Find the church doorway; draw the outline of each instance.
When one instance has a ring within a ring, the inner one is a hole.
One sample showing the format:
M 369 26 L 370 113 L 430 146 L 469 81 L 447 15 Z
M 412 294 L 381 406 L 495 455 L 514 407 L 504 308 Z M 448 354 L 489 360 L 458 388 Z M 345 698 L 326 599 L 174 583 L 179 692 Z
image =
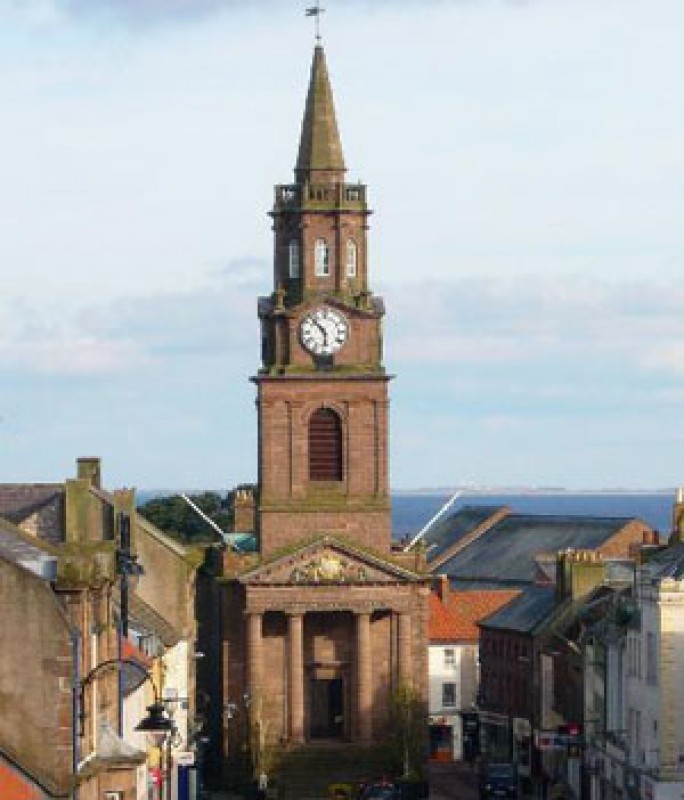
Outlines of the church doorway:
M 310 729 L 309 734 L 311 739 L 342 739 L 344 735 L 344 683 L 342 678 L 319 679 L 313 678 L 310 684 Z

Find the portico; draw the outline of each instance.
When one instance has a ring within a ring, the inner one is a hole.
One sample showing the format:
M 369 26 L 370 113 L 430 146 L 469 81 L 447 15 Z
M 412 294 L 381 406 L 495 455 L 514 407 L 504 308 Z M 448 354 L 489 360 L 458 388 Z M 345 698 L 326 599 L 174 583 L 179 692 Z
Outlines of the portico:
M 413 681 L 415 639 L 411 624 L 416 605 L 422 601 L 425 590 L 410 571 L 351 552 L 327 536 L 319 546 L 286 559 L 287 564 L 274 564 L 245 575 L 246 684 L 255 712 L 270 730 L 277 730 L 279 740 L 295 743 L 324 739 L 369 743 L 378 725 L 392 689 Z

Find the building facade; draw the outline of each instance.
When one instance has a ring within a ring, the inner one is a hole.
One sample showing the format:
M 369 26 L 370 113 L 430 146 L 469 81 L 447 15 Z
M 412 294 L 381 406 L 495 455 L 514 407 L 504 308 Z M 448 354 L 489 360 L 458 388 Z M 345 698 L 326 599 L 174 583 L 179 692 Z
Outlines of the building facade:
M 369 288 L 367 187 L 345 182 L 345 168 L 324 52 L 319 44 L 314 54 L 293 184 L 276 186 L 273 212 L 274 248 L 273 293 L 258 301 L 263 363 L 253 380 L 257 388 L 259 479 L 255 502 L 255 552 L 226 550 L 220 596 L 223 760 L 231 761 L 248 735 L 254 769 L 265 768 L 267 750 L 306 745 L 317 741 L 370 745 L 383 739 L 394 690 L 409 685 L 419 698 L 427 698 L 427 586 L 420 554 L 392 550 L 388 474 L 388 382 L 382 355 L 383 302 Z
M 440 576 L 430 596 L 429 645 L 429 696 L 430 758 L 439 761 L 462 760 L 474 760 L 479 750 L 479 738 L 472 719 L 477 719 L 477 707 L 479 688 L 479 621 L 511 602 L 520 592 L 513 590 L 452 591 L 446 576 Z

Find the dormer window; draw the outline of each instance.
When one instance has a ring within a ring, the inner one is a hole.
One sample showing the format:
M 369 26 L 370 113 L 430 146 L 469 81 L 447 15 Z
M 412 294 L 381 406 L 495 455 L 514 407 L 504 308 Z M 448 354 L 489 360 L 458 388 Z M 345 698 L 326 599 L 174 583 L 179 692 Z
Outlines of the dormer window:
M 289 277 L 292 279 L 297 279 L 300 275 L 300 250 L 299 243 L 296 239 L 292 239 L 289 243 L 288 259 L 289 269 Z
M 346 275 L 350 278 L 355 278 L 357 274 L 357 255 L 358 249 L 356 243 L 353 239 L 348 239 L 346 247 Z
M 315 243 L 315 273 L 316 277 L 326 277 L 330 275 L 329 249 L 327 242 L 323 239 L 318 239 Z

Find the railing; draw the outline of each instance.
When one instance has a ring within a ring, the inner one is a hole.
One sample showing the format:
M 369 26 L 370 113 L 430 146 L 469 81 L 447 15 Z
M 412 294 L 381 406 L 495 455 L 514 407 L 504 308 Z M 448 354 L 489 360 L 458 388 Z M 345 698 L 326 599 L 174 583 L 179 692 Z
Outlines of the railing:
M 300 184 L 280 185 L 275 187 L 275 205 L 276 209 L 300 208 L 321 205 L 332 205 L 336 207 L 347 207 L 356 208 L 365 206 L 366 200 L 366 186 L 361 184 L 306 183 L 308 184 Z

